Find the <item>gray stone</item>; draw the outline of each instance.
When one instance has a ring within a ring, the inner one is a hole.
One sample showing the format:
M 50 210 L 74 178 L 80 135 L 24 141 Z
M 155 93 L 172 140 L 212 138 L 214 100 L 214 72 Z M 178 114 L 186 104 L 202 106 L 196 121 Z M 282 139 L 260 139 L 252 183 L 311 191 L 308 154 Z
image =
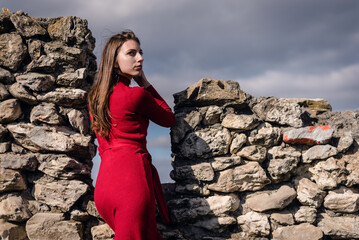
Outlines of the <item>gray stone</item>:
M 274 224 L 272 223 L 276 223 L 280 225 L 293 225 L 295 223 L 294 220 L 293 216 L 290 212 L 286 211 L 282 211 L 284 212 L 276 213 L 272 213 L 270 217 L 272 225 Z
M 13 191 L 22 190 L 26 190 L 27 186 L 26 187 L 26 182 L 24 178 L 19 171 L 12 170 L 10 169 L 6 169 L 0 168 L 0 193 L 2 192 Z
M 67 86 L 77 88 L 75 87 L 80 87 L 85 80 L 87 76 L 87 69 L 85 68 L 82 68 L 78 69 L 74 72 L 66 72 L 62 74 L 57 77 L 56 82 L 58 85 Z
M 28 40 L 27 41 L 28 47 L 28 51 L 30 56 L 32 60 L 36 60 L 38 59 L 44 54 L 43 49 L 44 42 L 41 41 L 36 39 L 30 39 Z
M 86 212 L 81 211 L 77 209 L 73 210 L 70 213 L 71 216 L 70 217 L 71 220 L 83 222 L 88 220 L 90 217 L 90 215 Z
M 2 101 L 10 97 L 10 95 L 5 86 L 1 83 L 0 84 L 0 101 Z
M 175 125 L 171 127 L 171 141 L 174 143 L 178 143 L 185 137 L 187 133 L 194 130 L 199 125 L 202 120 L 203 117 L 201 113 L 197 111 L 192 111 L 188 113 L 184 112 L 179 113 L 175 113 L 176 121 Z
M 229 157 L 215 157 L 211 163 L 213 170 L 218 171 L 220 171 L 228 168 L 234 166 L 238 165 L 242 163 L 242 161 L 241 157 L 235 156 L 231 156 Z
M 11 146 L 11 150 L 13 153 L 22 154 L 26 154 L 27 152 L 27 150 L 26 150 L 22 147 L 14 143 L 12 143 Z
M 48 90 L 53 86 L 55 82 L 55 78 L 52 75 L 48 74 L 32 73 L 28 73 L 24 75 L 20 75 L 16 77 L 16 81 L 23 85 L 23 86 L 27 87 L 33 91 L 39 92 Z
M 30 62 L 30 64 L 28 64 L 26 68 L 26 72 L 40 72 L 53 73 L 56 69 L 57 63 L 53 56 L 42 55 L 37 59 L 35 59 Z
M 62 213 L 36 213 L 32 218 L 27 221 L 26 226 L 26 231 L 30 240 L 56 239 L 59 240 L 83 240 L 82 233 L 82 225 L 80 222 L 72 221 L 66 221 Z
M 231 114 L 227 114 L 223 120 L 222 121 L 222 126 L 230 129 L 243 130 L 250 130 L 254 128 L 259 125 L 259 122 L 257 118 L 253 115 L 248 115 L 240 114 L 242 115 Z
M 232 169 L 228 169 L 220 172 L 217 182 L 209 185 L 208 189 L 221 192 L 248 191 L 255 191 L 261 189 L 270 182 L 265 172 L 258 162 L 249 162 L 243 165 L 239 166 Z
M 274 127 L 273 127 L 268 123 L 263 123 L 257 128 L 252 131 L 251 132 L 249 137 L 248 138 L 248 142 L 252 145 L 258 145 L 267 147 L 271 147 L 278 144 L 281 138 L 281 132 L 280 128 Z
M 50 206 L 57 207 L 63 211 L 68 211 L 73 206 L 76 201 L 88 191 L 89 187 L 88 185 L 78 180 L 56 180 L 52 178 L 45 176 L 35 181 L 35 184 L 33 193 L 36 200 L 42 203 L 44 203 Z
M 91 174 L 89 167 L 81 163 L 75 159 L 63 154 L 59 155 L 55 154 L 41 154 L 37 156 L 40 163 L 37 169 L 45 173 L 50 176 L 61 179 L 74 179 L 78 178 L 82 176 L 90 178 Z
M 0 34 L 4 33 L 9 32 L 14 29 L 14 27 L 10 19 L 11 14 L 12 14 L 10 10 L 8 8 L 6 13 L 4 10 L 6 9 L 4 7 L 3 10 L 1 14 L 0 15 Z
M 283 134 L 283 141 L 293 144 L 305 144 L 309 145 L 320 144 L 328 144 L 331 139 L 333 135 L 334 131 L 330 126 L 326 125 L 324 126 L 318 126 L 320 127 L 313 126 L 296 129 L 294 129 L 287 131 Z
M 5 128 L 0 124 L 0 139 L 1 141 L 3 137 L 4 139 L 4 137 L 7 133 L 7 129 Z
M 106 224 L 100 224 L 102 225 L 98 225 L 91 228 L 91 233 L 93 240 L 112 240 L 114 237 L 114 231 Z
M 244 215 L 239 216 L 237 220 L 242 230 L 250 236 L 268 236 L 270 233 L 270 226 L 268 218 L 268 216 L 264 214 L 253 212 L 249 212 Z
M 11 193 L 6 195 L 1 196 L 0 201 L 0 218 L 9 221 L 21 222 L 25 221 L 31 217 L 32 215 L 28 207 L 28 201 L 24 198 L 22 196 Z
M 190 158 L 203 157 L 207 157 L 223 155 L 227 153 L 229 148 L 231 137 L 230 132 L 226 129 L 217 128 L 215 129 L 205 129 L 190 133 L 186 136 L 183 142 L 180 146 L 180 153 L 185 157 Z
M 9 71 L 0 67 L 0 82 L 7 84 L 12 83 L 16 80 L 15 79 L 12 73 Z
M 255 211 L 262 212 L 274 209 L 282 209 L 289 205 L 296 197 L 296 191 L 292 188 L 288 186 L 284 185 L 279 188 L 279 189 L 271 191 L 257 192 L 259 193 L 252 196 L 247 197 L 246 202 L 247 203 L 249 208 Z
M 296 168 L 300 160 L 301 153 L 292 147 L 288 147 L 276 146 L 268 150 L 267 158 L 269 159 L 269 164 L 267 170 L 274 181 L 277 182 L 288 180 Z
M 88 117 L 88 112 L 83 111 L 85 110 L 80 111 L 80 110 L 73 109 L 68 113 L 67 114 L 68 119 L 70 123 L 73 128 L 81 133 L 81 134 L 86 135 L 89 133 L 90 129 L 90 121 Z
M 288 100 L 290 100 L 297 103 L 298 104 L 305 110 L 310 113 L 313 117 L 316 117 L 321 114 L 332 111 L 332 106 L 324 99 L 318 98 L 314 99 L 296 98 L 292 98 Z
M 325 235 L 330 237 L 333 239 L 358 239 L 359 237 L 359 226 L 358 228 L 359 221 L 359 217 L 355 216 L 351 217 L 352 216 L 345 217 L 347 216 L 337 217 L 331 217 L 327 214 L 323 213 L 324 214 L 320 214 L 320 218 L 318 223 L 317 226 L 322 230 Z
M 94 201 L 88 201 L 84 203 L 86 204 L 85 208 L 88 214 L 92 216 L 100 219 L 102 218 L 98 212 Z
M 319 162 L 314 165 L 314 166 L 309 168 L 309 172 L 311 173 L 311 180 L 314 180 L 320 189 L 332 189 L 336 188 L 339 184 L 345 181 L 345 169 L 344 162 L 342 161 L 337 160 L 332 157 L 328 159 L 329 160 Z
M 23 44 L 21 36 L 15 33 L 6 33 L 0 35 L 0 65 L 4 67 L 8 68 L 13 71 L 15 71 L 18 69 L 25 58 L 27 54 L 27 49 L 26 45 Z
M 318 208 L 322 205 L 326 192 L 321 190 L 320 189 L 317 185 L 306 178 L 302 178 L 299 182 L 297 189 L 297 198 L 301 204 L 309 206 L 313 206 L 317 208 Z
M 68 153 L 72 152 L 78 155 L 86 155 L 91 154 L 91 136 L 84 136 L 74 132 L 64 129 L 62 130 L 57 128 L 46 126 L 35 126 L 31 124 L 25 123 L 21 123 L 17 124 L 9 124 L 7 127 L 15 139 L 24 147 L 32 151 L 37 152 L 49 151 L 62 152 Z
M 87 56 L 85 50 L 81 48 L 73 47 L 69 47 L 57 42 L 49 42 L 44 44 L 44 51 L 49 58 L 55 60 L 56 64 L 66 66 L 71 65 L 70 69 L 75 69 L 87 67 L 86 65 L 87 61 Z
M 222 232 L 230 225 L 236 224 L 237 222 L 237 220 L 233 217 L 228 216 L 225 216 L 221 217 L 215 217 L 207 219 L 200 221 L 195 222 L 193 225 L 196 226 L 206 229 L 212 232 Z
M 217 195 L 206 198 L 206 201 L 210 209 L 213 214 L 219 216 L 224 213 L 227 213 L 232 212 L 238 209 L 240 204 L 240 201 L 236 194 L 230 194 L 225 196 Z
M 338 152 L 345 152 L 351 147 L 354 142 L 354 140 L 352 136 L 350 135 L 346 135 L 341 137 L 340 136 L 339 142 L 337 148 Z
M 16 82 L 9 87 L 9 92 L 10 90 L 11 95 L 20 100 L 28 104 L 33 105 L 37 104 L 38 102 L 35 96 L 21 84 L 17 82 Z
M 326 159 L 332 156 L 334 156 L 338 154 L 338 150 L 334 147 L 330 145 L 318 145 L 312 147 L 302 154 L 302 161 L 305 163 L 309 163 L 313 161 L 314 160 L 321 160 Z
M 281 98 L 268 98 L 266 99 L 261 99 L 258 103 L 254 103 L 251 109 L 261 120 L 280 124 L 281 125 L 288 125 L 294 127 L 303 127 L 303 122 L 302 117 L 304 113 L 303 109 L 296 103 L 291 102 L 290 100 Z
M 243 134 L 234 134 L 233 139 L 230 146 L 230 153 L 232 154 L 236 154 L 242 147 L 247 141 L 247 139 L 246 135 L 242 133 Z
M 1 142 L 0 145 L 0 153 L 4 153 L 8 151 L 9 151 L 11 144 L 11 142 Z
M 323 232 L 318 228 L 308 223 L 301 223 L 303 224 L 291 226 L 281 227 L 277 229 L 273 232 L 273 239 L 276 240 L 309 240 L 307 239 L 315 240 L 319 240 L 323 238 Z
M 5 123 L 14 121 L 20 117 L 22 113 L 21 107 L 19 101 L 15 99 L 9 99 L 2 102 L 0 102 L 0 123 Z
M 40 94 L 36 97 L 39 101 L 50 102 L 55 103 L 55 104 L 67 107 L 75 107 L 84 106 L 86 103 L 86 91 L 79 89 L 78 89 L 56 88 L 54 91 L 46 93 Z
M 209 105 L 213 104 L 216 105 L 230 102 L 231 103 L 237 105 L 245 105 L 248 98 L 248 95 L 243 92 L 240 88 L 238 82 L 232 81 L 222 81 L 214 79 L 208 78 L 203 78 L 198 82 L 189 87 L 185 90 L 181 92 L 174 94 L 175 103 L 176 107 L 185 106 L 198 106 Z
M 329 191 L 328 195 L 325 197 L 324 202 L 324 207 L 331 210 L 335 212 L 349 213 L 353 213 L 358 211 L 359 209 L 359 194 L 357 190 L 343 187 L 340 188 L 332 191 Z
M 0 220 L 0 239 L 5 240 L 25 240 L 27 239 L 27 235 L 25 229 L 25 227 L 21 225 L 15 225 L 17 224 L 7 222 L 1 219 Z
M 265 160 L 267 152 L 267 149 L 261 146 L 245 146 L 247 147 L 243 147 L 237 154 L 238 156 L 243 157 L 250 160 L 259 162 L 263 162 Z
M 210 106 L 206 112 L 206 113 L 203 119 L 203 123 L 206 125 L 210 125 L 215 124 L 220 122 L 220 117 L 223 111 L 222 108 L 221 108 L 217 106 Z
M 47 31 L 43 28 L 42 28 L 40 24 L 36 22 L 33 18 L 26 15 L 22 12 L 23 13 L 18 13 L 12 14 L 10 18 L 17 31 L 21 36 L 26 37 L 32 37 L 42 35 L 46 35 Z
M 214 177 L 214 173 L 213 169 L 210 164 L 211 163 L 199 163 L 201 164 L 190 165 L 178 167 L 175 167 L 172 174 L 171 175 L 172 178 L 178 180 L 183 180 L 190 179 L 202 181 L 212 181 Z
M 317 213 L 317 209 L 313 207 L 305 206 L 300 206 L 300 207 L 296 213 L 294 214 L 295 220 L 298 223 L 302 223 L 306 222 L 310 223 L 314 223 L 316 219 Z
M 341 160 L 345 162 L 346 166 L 346 170 L 348 174 L 345 181 L 345 185 L 348 187 L 351 187 L 359 184 L 359 170 L 358 172 L 359 166 L 359 151 L 355 152 L 357 153 L 352 154 L 344 155 Z
M 95 47 L 95 40 L 92 36 L 91 32 L 88 28 L 88 23 L 86 19 L 82 19 L 74 16 L 67 17 L 60 18 L 60 19 L 54 23 L 48 26 L 48 32 L 51 38 L 54 40 L 60 41 L 65 44 L 69 45 L 74 44 L 78 46 L 82 46 L 86 45 L 86 46 L 91 52 Z
M 31 153 L 25 154 L 4 153 L 0 155 L 0 168 L 8 168 L 17 170 L 24 170 L 33 171 L 36 169 L 37 165 L 37 159 L 36 155 Z
M 63 123 L 64 123 L 64 121 L 60 114 L 58 112 L 56 108 L 56 105 L 52 103 L 42 103 L 42 104 L 35 106 L 31 111 L 30 115 L 30 119 L 31 123 L 35 124 L 46 123 L 52 125 L 59 125 Z

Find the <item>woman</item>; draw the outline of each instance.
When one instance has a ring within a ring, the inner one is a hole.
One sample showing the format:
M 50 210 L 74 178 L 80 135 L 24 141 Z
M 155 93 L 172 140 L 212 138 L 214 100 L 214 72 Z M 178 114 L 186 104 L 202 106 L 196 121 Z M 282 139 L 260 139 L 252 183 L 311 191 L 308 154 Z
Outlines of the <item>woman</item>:
M 114 35 L 107 41 L 102 54 L 97 80 L 88 95 L 89 106 L 93 129 L 97 135 L 101 164 L 95 188 L 95 203 L 99 213 L 115 233 L 115 240 L 145 239 L 152 240 L 161 239 L 157 229 L 155 216 L 156 200 L 161 217 L 165 222 L 169 221 L 167 208 L 157 171 L 151 163 L 151 157 L 146 148 L 146 137 L 149 120 L 163 127 L 171 127 L 175 122 L 175 118 L 170 108 L 147 80 L 142 69 L 143 61 L 142 51 L 139 40 L 132 31 L 127 31 Z M 140 87 L 129 87 L 132 78 Z

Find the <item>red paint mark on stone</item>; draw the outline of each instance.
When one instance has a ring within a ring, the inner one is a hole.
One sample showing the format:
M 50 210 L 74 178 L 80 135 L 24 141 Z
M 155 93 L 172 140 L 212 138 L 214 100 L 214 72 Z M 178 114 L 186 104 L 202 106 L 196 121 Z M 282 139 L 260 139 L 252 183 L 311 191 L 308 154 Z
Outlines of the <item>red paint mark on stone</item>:
M 330 126 L 329 125 L 325 125 L 320 127 L 322 128 L 320 129 L 325 130 L 330 130 Z
M 308 133 L 312 133 L 314 129 L 318 128 L 314 126 L 310 126 L 312 127 L 308 127 Z
M 330 126 L 328 125 L 323 125 L 325 126 L 320 126 L 318 127 L 325 131 L 328 130 L 330 130 Z M 315 130 L 313 129 L 319 128 L 315 126 L 311 126 L 309 127 L 308 128 L 308 133 L 311 133 Z

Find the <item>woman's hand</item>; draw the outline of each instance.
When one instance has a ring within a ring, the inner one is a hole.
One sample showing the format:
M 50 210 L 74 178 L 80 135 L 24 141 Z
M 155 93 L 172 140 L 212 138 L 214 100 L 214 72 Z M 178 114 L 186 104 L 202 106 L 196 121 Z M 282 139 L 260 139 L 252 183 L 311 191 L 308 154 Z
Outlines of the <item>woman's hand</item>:
M 142 69 L 140 73 L 138 76 L 133 77 L 134 81 L 141 87 L 145 87 L 146 88 L 150 86 L 151 85 L 148 81 Z

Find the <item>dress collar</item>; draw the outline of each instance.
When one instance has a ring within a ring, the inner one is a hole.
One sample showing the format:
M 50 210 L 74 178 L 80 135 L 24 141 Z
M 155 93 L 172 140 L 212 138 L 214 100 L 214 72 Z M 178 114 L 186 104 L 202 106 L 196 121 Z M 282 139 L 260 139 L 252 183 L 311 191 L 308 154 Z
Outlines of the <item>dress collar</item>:
M 118 78 L 118 82 L 121 82 L 127 86 L 129 86 L 131 82 L 131 80 L 123 76 L 119 76 Z

